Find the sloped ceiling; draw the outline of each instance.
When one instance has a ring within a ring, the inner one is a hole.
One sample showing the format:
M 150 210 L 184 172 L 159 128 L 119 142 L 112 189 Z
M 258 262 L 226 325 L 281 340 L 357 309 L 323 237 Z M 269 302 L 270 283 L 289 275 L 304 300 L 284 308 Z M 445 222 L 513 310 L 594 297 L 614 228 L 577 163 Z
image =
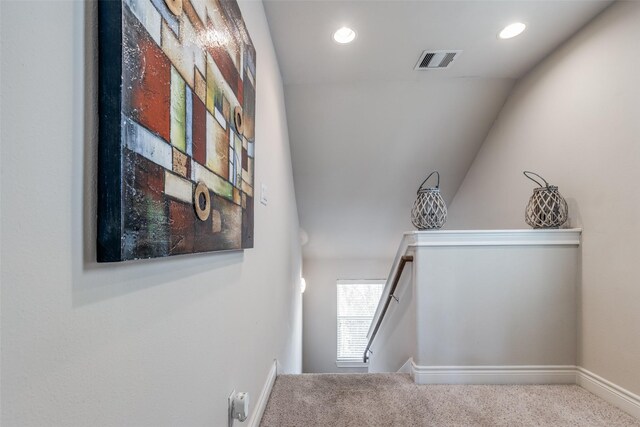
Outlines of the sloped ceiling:
M 410 211 L 418 186 L 431 170 L 440 170 L 441 189 L 446 202 L 451 201 L 515 81 L 607 6 L 609 1 L 304 1 L 265 0 L 265 7 L 285 86 L 285 97 L 297 201 L 301 226 L 309 237 L 303 250 L 305 258 L 392 258 L 403 232 L 411 230 Z M 429 49 L 460 49 L 464 52 L 445 70 L 417 71 L 413 69 L 422 51 Z M 330 39 L 333 32 L 344 24 L 354 28 L 359 35 L 351 45 L 338 45 Z M 496 35 L 505 25 L 516 21 L 526 22 L 528 28 L 520 37 L 501 41 Z

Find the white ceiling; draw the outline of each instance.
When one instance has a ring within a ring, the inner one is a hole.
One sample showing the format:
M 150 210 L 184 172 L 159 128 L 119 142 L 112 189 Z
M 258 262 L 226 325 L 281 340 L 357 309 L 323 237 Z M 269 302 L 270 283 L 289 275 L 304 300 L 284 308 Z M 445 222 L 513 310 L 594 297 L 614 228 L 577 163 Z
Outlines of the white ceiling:
M 412 229 L 409 214 L 418 186 L 430 170 L 438 169 L 441 174 L 441 188 L 446 201 L 451 201 L 515 81 L 608 5 L 609 1 L 304 1 L 265 0 L 265 7 L 283 78 L 296 193 L 301 226 L 310 238 L 304 249 L 305 258 L 385 258 L 393 256 L 402 232 Z M 447 70 L 413 71 L 420 54 L 425 49 L 460 49 L 464 51 Z M 510 40 L 499 40 L 496 35 L 505 25 L 516 21 L 526 22 L 528 29 L 520 36 Z M 332 32 L 344 25 L 354 28 L 359 35 L 353 44 L 339 45 L 331 40 Z

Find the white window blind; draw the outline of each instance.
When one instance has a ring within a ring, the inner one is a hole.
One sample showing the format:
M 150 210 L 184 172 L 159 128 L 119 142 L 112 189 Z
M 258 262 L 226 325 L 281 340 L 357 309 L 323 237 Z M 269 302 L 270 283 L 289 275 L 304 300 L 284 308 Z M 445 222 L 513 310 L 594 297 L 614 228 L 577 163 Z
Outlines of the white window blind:
M 367 334 L 374 315 L 385 284 L 385 280 L 364 280 L 360 281 L 338 281 L 337 286 L 337 361 L 362 361 L 363 354 L 367 344 Z

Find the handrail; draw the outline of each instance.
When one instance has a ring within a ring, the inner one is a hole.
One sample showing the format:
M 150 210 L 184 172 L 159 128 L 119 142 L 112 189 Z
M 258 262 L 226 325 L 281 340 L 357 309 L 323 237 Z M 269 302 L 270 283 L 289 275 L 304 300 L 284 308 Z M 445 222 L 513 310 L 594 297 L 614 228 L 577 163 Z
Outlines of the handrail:
M 371 335 L 363 355 L 363 362 L 367 363 L 369 358 L 370 348 L 381 324 L 392 299 L 397 299 L 394 294 L 397 286 L 402 274 L 405 264 L 409 262 L 413 262 L 413 256 L 402 256 L 397 270 L 392 283 L 387 299 Z

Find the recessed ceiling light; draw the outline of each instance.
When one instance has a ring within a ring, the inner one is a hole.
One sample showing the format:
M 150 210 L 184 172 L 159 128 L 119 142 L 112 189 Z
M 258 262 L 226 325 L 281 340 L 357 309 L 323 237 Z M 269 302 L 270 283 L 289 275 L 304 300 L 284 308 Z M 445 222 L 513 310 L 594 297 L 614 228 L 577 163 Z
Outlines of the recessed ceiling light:
M 509 25 L 502 30 L 499 34 L 499 38 L 504 39 L 509 39 L 515 37 L 519 35 L 526 29 L 526 24 L 517 22 L 519 23 L 514 23 Z
M 356 33 L 353 29 L 346 27 L 342 27 L 333 34 L 333 38 L 337 43 L 342 44 L 346 44 L 352 42 L 356 37 Z

